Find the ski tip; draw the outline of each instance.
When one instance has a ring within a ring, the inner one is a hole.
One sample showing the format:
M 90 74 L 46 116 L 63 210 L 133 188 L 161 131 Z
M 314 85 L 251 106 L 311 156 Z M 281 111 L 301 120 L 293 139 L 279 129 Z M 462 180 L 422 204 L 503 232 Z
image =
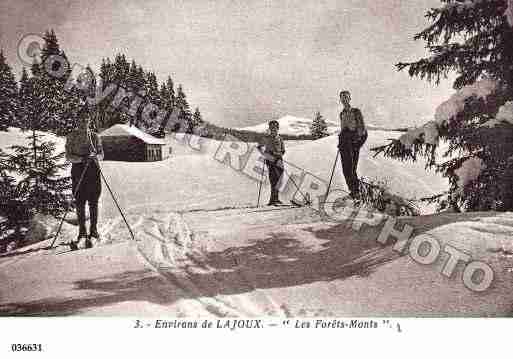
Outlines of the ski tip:
M 293 206 L 298 207 L 307 207 L 311 206 L 311 202 L 310 201 L 304 202 L 306 203 L 301 203 L 294 200 L 291 200 L 290 202 Z

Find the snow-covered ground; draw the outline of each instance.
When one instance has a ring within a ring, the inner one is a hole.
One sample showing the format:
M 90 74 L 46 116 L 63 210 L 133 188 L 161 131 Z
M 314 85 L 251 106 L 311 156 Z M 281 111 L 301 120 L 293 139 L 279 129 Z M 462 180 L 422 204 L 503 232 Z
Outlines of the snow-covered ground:
M 47 251 L 38 250 L 49 243 L 39 243 L 0 258 L 0 314 L 111 315 L 138 315 L 191 317 L 218 316 L 510 316 L 513 297 L 511 263 L 513 219 L 510 213 L 480 213 L 432 215 L 400 219 L 397 228 L 406 223 L 414 227 L 414 237 L 423 234 L 435 237 L 443 248 L 448 245 L 490 265 L 496 275 L 492 285 L 486 292 L 476 293 L 466 288 L 461 279 L 464 266 L 460 262 L 450 279 L 440 273 L 448 257 L 443 255 L 431 265 L 420 265 L 406 253 L 400 254 L 376 241 L 383 226 L 365 226 L 357 232 L 342 222 L 322 220 L 318 213 L 308 208 L 255 208 L 259 182 L 215 159 L 220 145 L 218 141 L 204 140 L 202 151 L 196 151 L 169 138 L 174 153 L 167 161 L 148 163 L 103 162 L 102 169 L 126 214 L 135 236 L 133 241 L 104 185 L 101 225 L 102 239 L 93 249 L 69 253 L 62 247 Z M 446 180 L 424 171 L 423 164 L 411 164 L 369 157 L 369 148 L 397 135 L 384 131 L 371 131 L 368 142 L 361 153 L 360 174 L 370 178 L 388 178 L 392 191 L 407 196 L 429 195 L 446 188 Z M 336 152 L 336 135 L 318 141 L 298 143 L 287 147 L 286 160 L 327 181 Z M 77 228 L 65 223 L 61 241 L 72 238 Z M 334 187 L 344 188 L 339 164 Z M 264 183 L 261 203 L 268 199 L 268 185 Z M 283 199 L 291 198 L 293 190 L 282 194 Z M 192 145 L 197 146 L 197 138 L 193 138 Z M 365 221 L 361 216 L 354 223 Z

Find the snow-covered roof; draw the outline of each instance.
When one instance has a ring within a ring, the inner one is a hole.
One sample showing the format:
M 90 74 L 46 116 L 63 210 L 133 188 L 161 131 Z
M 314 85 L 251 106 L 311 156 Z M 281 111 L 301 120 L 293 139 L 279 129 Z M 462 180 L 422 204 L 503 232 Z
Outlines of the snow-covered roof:
M 148 144 L 153 144 L 164 145 L 168 144 L 163 140 L 159 139 L 141 130 L 136 127 L 123 124 L 117 124 L 101 132 L 100 136 L 104 137 L 127 136 L 133 136 L 138 138 Z

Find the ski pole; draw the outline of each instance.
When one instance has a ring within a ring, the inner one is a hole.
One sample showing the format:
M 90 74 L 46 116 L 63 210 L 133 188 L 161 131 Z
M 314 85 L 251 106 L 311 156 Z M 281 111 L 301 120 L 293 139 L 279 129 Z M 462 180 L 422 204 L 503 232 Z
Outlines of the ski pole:
M 310 201 L 306 196 L 300 189 L 296 182 L 293 180 L 292 176 L 289 175 L 287 171 L 286 171 L 284 166 L 283 165 L 283 170 L 285 174 L 289 177 L 290 181 L 293 183 L 296 188 L 296 190 L 295 194 L 298 192 L 302 195 L 305 201 L 305 204 L 309 205 Z
M 53 248 L 53 246 L 55 243 L 62 228 L 63 223 L 69 211 L 69 206 L 70 208 L 69 202 L 67 203 L 66 209 L 62 218 L 59 224 L 57 231 L 51 244 L 48 248 L 49 249 Z M 81 176 L 77 184 L 77 188 L 75 190 L 72 197 L 76 198 L 76 196 L 80 188 L 80 186 L 82 182 L 89 165 L 89 161 L 88 160 L 81 174 Z
M 135 236 L 117 200 L 109 184 L 104 175 L 100 165 L 97 159 L 98 158 L 92 158 L 91 160 L 95 163 L 106 186 L 118 210 L 128 229 L 132 239 L 132 240 L 136 241 Z M 88 133 L 89 145 L 90 143 L 91 148 L 96 154 L 98 153 L 96 147 L 94 146 L 92 138 L 90 133 Z
M 265 167 L 262 170 L 261 177 L 259 183 L 259 189 L 258 194 L 257 207 L 259 207 L 260 203 L 261 192 L 263 180 L 264 175 L 265 171 Z M 265 166 L 265 164 L 263 165 Z
M 335 169 L 337 164 L 340 152 L 338 151 L 337 150 L 336 158 L 332 168 L 331 174 L 329 182 L 326 193 L 325 200 L 328 198 L 329 193 L 332 182 L 332 181 L 334 174 Z
M 135 236 L 123 212 L 112 190 L 105 177 L 101 168 L 95 159 L 94 163 L 95 162 L 97 166 L 101 176 L 112 198 L 128 229 L 130 233 L 132 240 L 136 241 Z

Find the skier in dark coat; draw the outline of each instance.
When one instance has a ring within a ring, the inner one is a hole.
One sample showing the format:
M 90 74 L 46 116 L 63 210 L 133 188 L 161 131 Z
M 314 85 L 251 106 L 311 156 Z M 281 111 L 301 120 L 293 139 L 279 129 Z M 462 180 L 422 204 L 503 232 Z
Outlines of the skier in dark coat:
M 357 108 L 353 108 L 350 104 L 351 98 L 349 91 L 341 91 L 339 96 L 341 102 L 344 107 L 340 115 L 341 130 L 339 136 L 339 142 L 338 146 L 341 157 L 343 173 L 348 188 L 350 192 L 350 196 L 354 199 L 360 199 L 359 181 L 357 173 L 357 169 L 359 157 L 359 153 L 361 148 L 367 139 L 367 132 L 361 111 Z
M 78 126 L 67 136 L 65 148 L 66 150 L 66 159 L 72 163 L 71 175 L 72 179 L 72 190 L 74 195 L 79 226 L 79 232 L 77 240 L 71 242 L 72 249 L 77 249 L 85 242 L 84 248 L 90 248 L 92 245 L 92 238 L 99 239 L 97 227 L 98 217 L 98 203 L 101 193 L 101 177 L 99 165 L 97 161 L 102 160 L 104 155 L 101 140 L 97 133 L 92 132 L 90 128 L 90 116 L 87 109 L 82 109 L 78 115 Z M 87 201 L 89 205 L 90 229 L 88 236 L 86 226 L 85 205 Z
M 285 153 L 285 148 L 283 140 L 278 133 L 279 129 L 279 123 L 275 120 L 269 121 L 269 134 L 259 143 L 258 147 L 265 157 L 265 163 L 268 169 L 268 173 L 271 187 L 271 196 L 268 205 L 277 205 L 282 203 L 279 199 L 279 183 L 284 171 L 283 164 L 283 156 Z

